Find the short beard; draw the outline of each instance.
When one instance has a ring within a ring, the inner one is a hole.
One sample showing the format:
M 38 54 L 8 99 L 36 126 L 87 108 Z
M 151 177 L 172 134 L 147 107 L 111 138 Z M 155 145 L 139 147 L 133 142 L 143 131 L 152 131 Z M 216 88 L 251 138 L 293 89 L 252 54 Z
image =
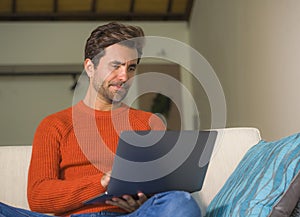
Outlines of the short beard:
M 108 88 L 110 85 L 110 83 L 106 89 L 103 84 L 103 83 L 104 82 L 100 83 L 94 80 L 93 82 L 93 86 L 99 96 L 107 102 L 112 104 L 113 103 L 118 103 L 122 101 L 126 96 L 128 92 L 129 88 L 129 85 L 126 83 L 122 83 L 122 87 L 121 91 L 118 91 L 114 93 L 110 92 Z

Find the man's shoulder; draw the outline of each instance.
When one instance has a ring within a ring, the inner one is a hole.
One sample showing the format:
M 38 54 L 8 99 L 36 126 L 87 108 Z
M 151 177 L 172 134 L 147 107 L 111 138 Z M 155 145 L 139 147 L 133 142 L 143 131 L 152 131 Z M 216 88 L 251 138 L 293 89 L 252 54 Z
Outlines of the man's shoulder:
M 42 119 L 41 124 L 50 124 L 54 126 L 57 125 L 64 125 L 69 123 L 72 122 L 72 108 L 74 107 L 70 107 L 63 109 L 54 113 L 50 114 L 43 118 L 43 121 Z

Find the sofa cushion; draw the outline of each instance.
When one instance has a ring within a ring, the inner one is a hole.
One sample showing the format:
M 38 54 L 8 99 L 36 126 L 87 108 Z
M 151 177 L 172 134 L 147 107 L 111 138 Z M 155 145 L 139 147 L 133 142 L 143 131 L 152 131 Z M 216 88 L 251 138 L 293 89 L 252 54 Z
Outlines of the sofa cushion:
M 261 141 L 249 150 L 241 161 L 238 166 L 212 201 L 208 206 L 206 215 L 207 217 L 250 216 L 282 216 L 280 217 L 289 216 L 296 205 L 300 195 L 300 185 L 299 187 L 300 177 L 299 173 L 300 167 L 300 134 L 295 134 L 276 141 L 269 142 Z

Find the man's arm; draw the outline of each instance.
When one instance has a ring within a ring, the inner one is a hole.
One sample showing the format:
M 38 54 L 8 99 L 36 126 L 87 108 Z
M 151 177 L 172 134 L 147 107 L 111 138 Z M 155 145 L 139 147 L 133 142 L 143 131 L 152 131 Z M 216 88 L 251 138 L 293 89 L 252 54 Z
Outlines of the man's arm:
M 60 150 L 60 143 L 64 136 L 63 132 L 59 130 L 59 126 L 54 125 L 47 120 L 44 120 L 39 126 L 36 132 L 33 144 L 32 154 L 28 177 L 28 187 L 27 191 L 30 208 L 34 211 L 46 213 L 62 213 L 81 207 L 83 201 L 87 200 L 105 191 L 105 187 L 101 185 L 102 172 L 87 174 L 79 178 L 64 180 L 61 173 L 61 164 L 62 162 Z M 76 156 L 69 156 L 74 158 Z
M 156 114 L 152 114 L 149 120 L 149 124 L 151 128 L 151 130 L 166 130 L 166 123 L 164 119 Z

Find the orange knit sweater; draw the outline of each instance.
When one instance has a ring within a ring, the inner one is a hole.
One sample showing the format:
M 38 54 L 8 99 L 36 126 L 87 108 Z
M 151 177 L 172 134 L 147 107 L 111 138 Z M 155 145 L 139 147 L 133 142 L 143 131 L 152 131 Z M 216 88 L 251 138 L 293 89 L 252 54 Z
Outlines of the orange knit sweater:
M 43 213 L 53 213 L 57 215 L 67 216 L 76 213 L 83 213 L 98 212 L 104 210 L 123 212 L 119 208 L 108 205 L 83 205 L 83 202 L 105 191 L 100 182 L 103 173 L 111 170 L 113 158 L 113 153 L 115 153 L 119 134 L 122 130 L 154 130 L 165 129 L 162 121 L 156 116 L 148 112 L 132 109 L 126 106 L 110 111 L 96 111 L 88 107 L 82 101 L 74 106 L 49 116 L 44 119 L 37 128 L 34 139 L 31 160 L 28 177 L 28 191 L 27 189 L 28 200 L 31 210 Z

